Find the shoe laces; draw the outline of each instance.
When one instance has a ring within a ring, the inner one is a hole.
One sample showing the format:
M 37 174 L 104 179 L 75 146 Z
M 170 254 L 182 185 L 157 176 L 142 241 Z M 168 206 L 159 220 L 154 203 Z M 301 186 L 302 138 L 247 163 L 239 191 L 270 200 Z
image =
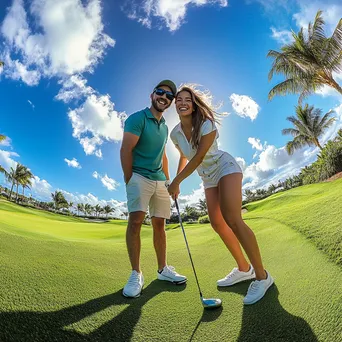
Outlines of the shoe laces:
M 132 273 L 128 281 L 128 284 L 131 285 L 136 285 L 134 284 L 139 283 L 139 273 L 137 272 L 132 272 Z
M 169 273 L 173 273 L 171 274 L 176 275 L 177 274 L 175 270 L 175 267 L 174 267 L 170 265 L 169 265 L 165 267 L 167 272 Z
M 250 285 L 249 290 L 248 288 L 248 293 L 253 294 L 254 294 L 258 291 L 260 283 L 260 281 L 253 281 Z
M 235 267 L 226 277 L 226 279 L 229 279 L 233 277 L 238 271 L 237 267 L 236 269 Z

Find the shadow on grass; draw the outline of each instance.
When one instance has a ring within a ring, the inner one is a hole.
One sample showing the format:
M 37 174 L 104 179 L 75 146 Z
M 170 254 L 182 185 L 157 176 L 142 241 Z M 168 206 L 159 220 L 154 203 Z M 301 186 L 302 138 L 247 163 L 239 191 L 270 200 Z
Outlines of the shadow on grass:
M 318 342 L 318 340 L 308 323 L 303 318 L 295 316 L 286 311 L 281 305 L 278 298 L 279 292 L 275 283 L 267 292 L 264 298 L 252 305 L 244 306 L 243 311 L 241 329 L 237 342 L 274 342 L 278 341 L 305 342 Z M 246 295 L 249 284 L 249 282 L 237 284 L 232 287 L 219 288 L 220 291 L 239 293 L 242 297 Z M 229 309 L 234 310 L 234 308 Z
M 222 306 L 221 307 L 213 309 L 206 309 L 208 310 L 203 309 L 203 313 L 202 316 L 198 322 L 190 338 L 189 342 L 193 341 L 193 340 L 198 329 L 202 322 L 211 322 L 217 319 L 221 314 L 223 309 Z
M 181 285 L 177 286 L 170 283 L 154 280 L 144 289 L 142 294 L 139 298 L 133 299 L 129 299 L 122 296 L 122 290 L 112 294 L 97 298 L 81 304 L 65 308 L 58 311 L 46 312 L 32 312 L 28 311 L 10 312 L 0 312 L 0 342 L 38 342 L 59 341 L 68 342 L 99 341 L 103 342 L 114 341 L 130 341 L 136 325 L 139 320 L 143 306 L 152 298 L 163 292 L 179 292 L 184 290 L 187 285 Z M 70 330 L 65 330 L 66 327 L 114 305 L 126 305 L 130 305 L 111 320 L 105 323 L 95 330 L 88 334 L 83 334 Z

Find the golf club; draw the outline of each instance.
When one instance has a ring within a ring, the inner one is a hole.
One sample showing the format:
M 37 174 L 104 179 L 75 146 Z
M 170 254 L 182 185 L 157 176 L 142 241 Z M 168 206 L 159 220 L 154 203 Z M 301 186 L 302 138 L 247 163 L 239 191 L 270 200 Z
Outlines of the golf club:
M 182 221 L 178 204 L 177 199 L 175 199 L 175 203 L 178 214 L 179 221 L 183 234 L 188 252 L 190 259 L 192 267 L 196 280 L 202 304 L 205 309 L 209 309 L 221 307 L 222 303 L 221 299 L 215 298 L 203 298 L 202 293 L 200 287 L 195 269 L 190 251 L 185 232 Z

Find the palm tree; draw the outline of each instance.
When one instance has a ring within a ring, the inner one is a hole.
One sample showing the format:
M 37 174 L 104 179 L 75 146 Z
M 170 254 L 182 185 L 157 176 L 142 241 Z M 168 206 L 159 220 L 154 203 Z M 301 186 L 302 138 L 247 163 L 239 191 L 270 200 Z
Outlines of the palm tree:
M 335 141 L 338 142 L 342 142 L 342 129 L 339 129 L 335 138 Z M 1 169 L 0 171 L 1 173 Z
M 266 197 L 267 193 L 267 190 L 265 189 L 257 189 L 256 191 L 256 195 L 258 199 L 262 199 L 262 198 Z
M 197 205 L 197 208 L 200 212 L 201 216 L 207 215 L 208 213 L 207 204 L 206 199 L 199 199 L 199 201 Z
M 64 208 L 68 206 L 68 203 L 65 198 L 62 192 L 57 190 L 53 193 L 51 193 L 53 200 L 53 201 L 55 205 L 55 209 L 56 211 L 62 208 Z
M 27 170 L 27 168 L 19 163 L 18 162 L 15 169 L 12 167 L 10 168 L 10 172 L 4 172 L 6 180 L 11 183 L 12 183 L 9 198 L 10 201 L 13 191 L 14 185 L 17 185 L 17 190 L 18 188 L 19 180 L 21 179 Z
M 84 206 L 84 210 L 87 215 L 91 215 L 91 214 L 93 210 L 93 208 L 90 204 L 86 203 Z
M 24 189 L 26 188 L 30 188 L 30 187 L 32 184 L 31 179 L 34 177 L 32 173 L 27 167 L 22 165 L 21 171 L 19 175 L 18 173 L 17 180 L 17 189 L 16 200 L 18 200 L 18 186 L 21 185 L 23 189 L 23 197 L 24 195 Z
M 81 203 L 77 204 L 78 217 L 79 216 L 79 212 L 84 212 L 84 204 L 82 203 Z
M 23 192 L 22 193 L 23 198 L 25 198 L 24 192 L 26 187 L 27 188 L 30 189 L 32 185 L 31 178 L 25 178 L 27 179 L 22 179 L 20 183 L 22 187 Z
M 101 207 L 98 203 L 95 207 L 94 205 L 95 216 L 98 217 L 98 213 L 99 214 L 101 210 Z
M 108 205 L 107 205 L 103 208 L 105 215 L 106 213 L 106 220 L 108 217 L 108 215 L 115 212 L 115 209 L 111 207 Z
M 245 191 L 244 189 L 244 195 L 246 199 L 247 202 L 249 202 L 253 201 L 255 197 L 255 193 L 251 190 L 250 189 L 246 189 Z
M 271 184 L 270 184 L 267 190 L 268 194 L 271 195 L 274 193 L 277 188 L 273 183 Z
M 340 19 L 331 37 L 327 38 L 324 32 L 324 21 L 322 17 L 322 11 L 318 11 L 313 24 L 309 23 L 307 35 L 302 27 L 298 34 L 292 33 L 295 42 L 281 47 L 281 52 L 270 50 L 267 56 L 274 59 L 268 78 L 271 80 L 274 74 L 284 74 L 286 79 L 271 89 L 268 96 L 270 101 L 276 95 L 284 95 L 289 93 L 296 94 L 300 94 L 299 103 L 305 97 L 326 85 L 335 89 L 342 95 L 342 89 L 332 76 L 333 72 L 338 73 L 342 71 L 342 56 L 341 52 L 342 46 L 342 19 Z
M 296 116 L 291 116 L 286 119 L 293 124 L 295 128 L 291 128 L 283 129 L 282 132 L 283 135 L 291 135 L 295 138 L 286 144 L 286 149 L 289 155 L 293 154 L 295 150 L 299 149 L 306 145 L 312 146 L 313 145 L 317 146 L 322 151 L 322 147 L 319 142 L 319 137 L 321 137 L 325 130 L 332 125 L 336 118 L 330 116 L 335 112 L 331 110 L 322 117 L 322 109 L 316 109 L 312 106 L 308 106 L 308 103 L 303 107 L 300 105 L 296 106 Z
M 2 173 L 6 176 L 7 171 L 0 165 L 0 173 Z M 4 141 L 7 137 L 5 136 L 6 135 L 0 134 L 0 142 Z M 1 66 L 1 62 L 0 60 L 0 64 Z

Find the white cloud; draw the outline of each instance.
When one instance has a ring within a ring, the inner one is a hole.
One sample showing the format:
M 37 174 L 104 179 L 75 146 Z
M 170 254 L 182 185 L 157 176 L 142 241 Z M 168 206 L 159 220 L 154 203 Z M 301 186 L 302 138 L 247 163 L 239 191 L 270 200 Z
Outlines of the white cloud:
M 258 156 L 257 162 L 254 162 L 245 168 L 244 173 L 244 188 L 252 188 L 265 187 L 272 183 L 278 183 L 278 180 L 283 180 L 300 172 L 301 168 L 315 161 L 319 152 L 318 148 L 314 147 L 305 147 L 297 151 L 291 156 L 288 155 L 286 151 L 285 146 L 278 148 L 265 142 L 262 151 Z M 325 133 L 320 139 L 322 147 L 327 141 L 336 137 L 338 130 L 342 128 L 342 103 L 334 108 L 336 121 Z M 243 159 L 239 158 L 243 160 L 242 164 L 245 164 Z
M 33 110 L 35 107 L 35 106 L 29 99 L 28 102 L 31 106 Z
M 98 204 L 102 206 L 109 205 L 116 209 L 115 216 L 120 217 L 123 213 L 127 211 L 127 206 L 126 202 L 121 202 L 114 199 L 108 200 L 101 200 L 97 198 L 97 197 L 90 193 L 86 195 L 77 193 L 73 194 L 61 189 L 56 189 L 62 191 L 68 201 L 68 202 L 79 203 L 88 203 L 92 205 Z M 51 184 L 46 180 L 34 175 L 34 178 L 31 179 L 32 185 L 30 190 L 26 191 L 26 195 L 31 192 L 32 196 L 37 199 L 44 201 L 52 201 L 52 197 L 51 195 L 55 190 Z M 12 157 L 19 157 L 18 153 L 0 150 L 0 165 L 9 171 L 11 167 L 15 168 L 17 163 Z M 114 180 L 109 178 L 106 173 L 103 177 L 96 172 L 92 173 L 94 178 L 100 178 L 102 183 L 110 190 L 115 190 L 119 183 Z
M 336 112 L 335 113 L 334 115 L 336 120 L 332 126 L 326 131 L 321 140 L 324 145 L 327 141 L 332 139 L 336 137 L 338 130 L 342 128 L 342 102 L 340 105 L 332 109 Z
M 98 145 L 100 145 L 104 142 L 97 136 L 93 136 L 95 137 L 89 138 L 87 137 L 79 139 L 80 143 L 82 146 L 86 155 L 90 155 L 94 154 L 100 158 L 102 157 L 102 153 L 100 149 L 96 149 Z
M 69 167 L 81 169 L 81 166 L 77 160 L 78 159 L 73 158 L 72 160 L 69 160 L 66 158 L 63 160 L 67 163 Z
M 94 171 L 92 175 L 95 179 L 100 179 L 103 185 L 110 191 L 116 190 L 120 183 L 111 178 L 106 174 L 104 176 L 100 175 L 97 171 Z
M 221 7 L 228 7 L 228 0 L 172 0 L 174 1 L 166 0 L 143 0 L 143 3 L 135 1 L 126 2 L 126 7 L 123 8 L 129 18 L 137 21 L 151 29 L 153 17 L 160 21 L 171 31 L 176 31 L 185 21 L 186 14 L 189 6 L 197 6 L 197 7 L 211 4 L 215 5 L 216 4 Z
M 9 147 L 11 146 L 11 139 L 9 137 L 5 137 L 7 138 L 1 141 L 0 142 L 0 146 L 4 146 Z
M 119 185 L 119 183 L 113 179 L 107 176 L 107 174 L 105 174 L 101 179 L 102 184 L 109 190 L 111 191 L 116 190 L 116 189 Z
M 324 86 L 317 90 L 316 93 L 317 94 L 322 96 L 325 97 L 331 96 L 341 99 L 341 95 L 338 91 L 333 88 L 328 86 L 329 85 L 324 85 Z M 342 75 L 334 72 L 333 71 L 332 76 L 338 84 L 342 82 Z
M 261 151 L 263 150 L 263 146 L 260 141 L 261 140 L 256 138 L 250 137 L 249 136 L 248 141 L 252 146 L 252 148 L 256 148 L 254 149 Z
M 15 168 L 17 163 L 12 157 L 19 157 L 18 153 L 6 151 L 4 150 L 0 150 L 0 165 L 7 171 L 9 171 L 11 167 Z
M 127 206 L 126 202 L 121 202 L 113 199 L 107 200 L 100 199 L 94 195 L 90 193 L 86 194 L 81 194 L 77 193 L 75 194 L 68 192 L 64 190 L 59 190 L 61 191 L 68 202 L 73 202 L 75 206 L 76 205 L 80 203 L 86 204 L 87 203 L 93 206 L 98 205 L 102 207 L 108 205 L 115 209 L 115 213 L 111 214 L 111 216 L 119 217 L 123 215 L 123 213 L 127 211 Z
M 299 173 L 302 167 L 311 163 L 315 160 L 318 152 L 316 148 L 305 148 L 298 150 L 290 157 L 287 153 L 285 147 L 277 148 L 272 145 L 268 145 L 263 152 L 259 155 L 259 160 L 249 165 L 244 172 L 244 184 L 243 188 L 257 188 L 266 186 L 273 182 L 278 183 L 279 178 L 282 180 L 292 175 Z
M 104 27 L 102 22 L 100 0 L 89 0 L 85 6 L 78 0 L 61 0 L 57 1 L 51 0 L 33 0 L 30 4 L 28 12 L 25 9 L 23 0 L 13 0 L 12 6 L 10 7 L 1 27 L 1 32 L 5 40 L 2 58 L 5 56 L 6 67 L 4 73 L 8 78 L 20 79 L 29 85 L 36 85 L 42 76 L 69 75 L 84 71 L 92 72 L 94 67 L 103 56 L 108 46 L 114 46 L 115 41 L 103 32 Z
M 315 161 L 319 152 L 318 148 L 312 147 L 305 147 L 294 152 L 292 156 L 288 155 L 286 151 L 285 146 L 278 148 L 272 145 L 268 145 L 265 142 L 263 151 L 260 153 L 258 161 L 251 164 L 244 170 L 244 188 L 252 188 L 265 187 L 272 183 L 278 183 L 278 180 L 283 180 L 300 172 L 301 168 Z M 326 132 L 321 138 L 320 141 L 322 146 L 329 140 L 335 138 L 338 130 L 342 128 L 342 104 L 334 108 L 336 120 L 334 124 Z
M 38 176 L 34 176 L 34 178 L 30 180 L 32 184 L 30 190 L 33 196 L 41 200 L 46 200 L 50 201 L 51 200 L 51 196 L 52 186 L 45 180 L 41 180 Z M 11 158 L 14 157 L 19 157 L 18 153 L 0 150 L 0 165 L 5 168 L 5 170 L 9 171 L 11 167 L 15 169 L 18 162 Z M 6 183 L 9 187 L 12 185 Z
M 250 97 L 245 95 L 238 95 L 234 93 L 230 96 L 230 100 L 235 111 L 240 117 L 249 117 L 252 121 L 256 119 L 258 114 L 260 110 L 260 106 Z
M 85 102 L 79 107 L 68 112 L 68 115 L 72 125 L 73 131 L 73 136 L 79 140 L 84 150 L 87 155 L 95 154 L 97 157 L 102 158 L 102 151 L 97 147 L 103 144 L 104 140 L 117 142 L 122 140 L 123 133 L 122 122 L 126 118 L 126 114 L 122 112 L 121 113 L 114 110 L 114 103 L 111 102 L 109 95 L 98 95 L 94 93 L 87 97 Z M 88 136 L 90 133 L 91 137 Z
M 85 96 L 88 96 L 92 94 L 96 93 L 93 88 L 87 85 L 87 80 L 80 75 L 73 75 L 70 77 L 57 82 L 63 86 L 58 93 L 55 98 L 64 102 L 67 103 L 75 99 L 79 99 Z
M 41 200 L 48 201 L 52 201 L 52 198 L 51 193 L 53 192 L 53 188 L 46 180 L 42 179 L 41 180 L 38 176 L 34 176 L 34 178 L 30 181 L 32 181 L 31 192 L 33 197 Z
M 237 157 L 235 158 L 237 162 L 241 168 L 243 172 L 246 170 L 247 165 L 245 160 L 241 157 Z
M 303 27 L 307 28 L 309 22 L 313 22 L 315 18 L 316 14 L 319 9 L 323 11 L 322 15 L 325 22 L 325 27 L 327 35 L 331 35 L 342 15 L 342 5 L 337 1 L 304 1 L 299 1 L 300 11 L 292 16 L 294 18 L 298 27 L 298 28 Z
M 322 10 L 323 11 L 322 15 L 325 22 L 325 30 L 327 35 L 331 35 L 342 15 L 342 6 L 339 1 L 333 0 L 318 1 L 296 0 L 298 8 L 299 6 L 299 11 L 292 16 L 294 20 L 298 29 L 302 27 L 307 29 L 309 22 L 313 23 L 318 10 Z M 287 44 L 293 41 L 291 31 L 287 30 L 278 30 L 277 28 L 271 27 L 272 33 L 272 37 L 282 44 Z M 266 9 L 272 7 L 272 11 L 269 12 L 273 15 L 275 6 L 284 7 L 284 4 L 280 4 L 278 1 L 258 0 Z M 289 4 L 287 4 L 287 8 L 291 8 Z M 298 31 L 294 29 L 294 31 Z
M 196 206 L 199 200 L 199 199 L 203 199 L 205 198 L 204 189 L 203 183 L 201 183 L 199 188 L 198 189 L 194 189 L 191 194 L 187 195 L 184 195 L 180 194 L 178 201 L 181 209 L 183 209 L 186 205 L 194 207 Z
M 288 44 L 292 42 L 293 40 L 292 32 L 288 30 L 277 30 L 276 28 L 272 27 L 271 28 L 272 34 L 272 38 L 273 38 L 279 42 L 281 44 Z
M 82 132 L 77 131 L 77 135 L 84 132 L 88 131 L 96 135 L 102 136 L 105 140 L 120 141 L 122 138 L 122 121 L 119 113 L 114 110 L 114 104 L 110 100 L 109 95 L 97 96 L 93 94 L 90 95 L 82 106 L 74 110 L 80 121 L 80 127 L 82 127 Z

